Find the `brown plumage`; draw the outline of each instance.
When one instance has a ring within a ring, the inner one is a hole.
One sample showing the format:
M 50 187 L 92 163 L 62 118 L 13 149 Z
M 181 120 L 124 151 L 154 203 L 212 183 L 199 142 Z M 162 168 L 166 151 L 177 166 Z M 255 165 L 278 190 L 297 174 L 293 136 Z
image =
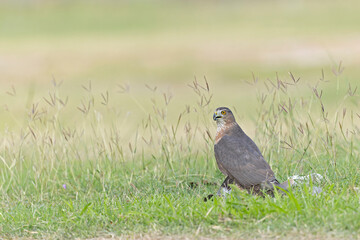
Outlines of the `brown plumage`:
M 240 188 L 245 189 L 252 193 L 262 195 L 264 191 L 271 194 L 274 189 L 274 185 L 286 189 L 289 183 L 285 182 L 280 184 L 275 177 L 273 171 L 263 157 L 259 149 L 256 145 L 244 132 L 236 122 L 233 114 L 229 108 L 221 107 L 216 109 L 213 118 L 217 123 L 217 130 L 214 147 L 215 157 L 219 168 L 222 173 L 227 176 L 225 180 L 218 191 L 218 195 L 221 195 L 221 189 L 224 188 L 228 190 L 230 189 L 228 184 L 234 183 Z

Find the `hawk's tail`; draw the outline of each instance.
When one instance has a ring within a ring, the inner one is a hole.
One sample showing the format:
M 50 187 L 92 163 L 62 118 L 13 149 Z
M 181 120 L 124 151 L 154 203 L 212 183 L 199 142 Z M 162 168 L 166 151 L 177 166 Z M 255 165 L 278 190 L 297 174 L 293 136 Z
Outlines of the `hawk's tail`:
M 275 187 L 276 186 L 281 193 L 285 194 L 285 190 L 286 192 L 293 184 L 294 186 L 294 181 L 292 179 L 288 179 L 288 180 L 282 183 L 279 183 L 279 181 L 275 179 L 274 180 L 266 183 L 265 186 L 261 186 L 264 188 L 271 191 L 274 191 Z
M 282 183 L 280 183 L 275 179 L 276 180 L 270 182 L 266 185 L 269 190 L 273 191 L 275 187 L 274 186 L 278 187 L 281 193 L 285 194 L 286 190 L 287 192 L 289 188 L 297 185 L 300 183 L 309 182 L 310 177 L 311 178 L 315 180 L 313 181 L 320 181 L 323 177 L 319 174 L 313 175 L 315 174 L 311 174 L 309 175 L 304 177 L 294 176 L 289 178 L 289 179 Z M 320 187 L 313 186 L 312 190 L 312 194 L 316 195 L 322 192 L 322 188 Z
M 283 189 L 285 190 L 289 190 L 287 189 L 294 185 L 294 181 L 293 179 L 289 179 L 287 180 L 280 184 L 280 183 L 277 185 L 278 187 Z

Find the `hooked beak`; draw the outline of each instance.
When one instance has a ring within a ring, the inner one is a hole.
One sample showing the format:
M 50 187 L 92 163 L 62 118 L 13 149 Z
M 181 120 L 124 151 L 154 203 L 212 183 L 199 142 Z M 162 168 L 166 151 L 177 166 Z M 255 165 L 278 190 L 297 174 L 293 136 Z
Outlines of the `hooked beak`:
M 218 115 L 216 111 L 213 115 L 213 119 L 215 122 L 217 118 L 221 118 L 222 117 Z

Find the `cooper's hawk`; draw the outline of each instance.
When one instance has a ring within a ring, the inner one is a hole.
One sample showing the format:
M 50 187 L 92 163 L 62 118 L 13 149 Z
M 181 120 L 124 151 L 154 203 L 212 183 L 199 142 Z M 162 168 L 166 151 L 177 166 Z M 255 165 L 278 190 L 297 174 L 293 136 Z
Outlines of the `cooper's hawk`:
M 229 108 L 221 107 L 216 109 L 213 118 L 217 123 L 217 130 L 214 147 L 215 157 L 219 168 L 222 173 L 227 176 L 216 195 L 222 195 L 221 193 L 222 189 L 230 190 L 229 184 L 233 183 L 239 187 L 247 190 L 252 193 L 262 195 L 264 191 L 270 193 L 274 190 L 274 185 L 286 190 L 288 186 L 288 182 L 287 181 L 281 184 L 278 181 L 275 177 L 273 172 L 269 165 L 265 160 L 256 144 L 248 137 L 236 122 L 232 112 Z

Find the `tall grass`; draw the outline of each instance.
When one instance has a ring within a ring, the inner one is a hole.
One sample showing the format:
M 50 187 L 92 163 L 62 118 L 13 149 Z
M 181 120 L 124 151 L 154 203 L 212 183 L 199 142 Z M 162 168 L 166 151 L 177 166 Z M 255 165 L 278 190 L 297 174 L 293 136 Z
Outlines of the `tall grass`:
M 155 86 L 145 85 L 149 98 L 134 99 L 129 85 L 116 85 L 103 92 L 97 92 L 92 83 L 84 84 L 80 96 L 68 96 L 63 92 L 61 83 L 54 80 L 48 92 L 27 105 L 23 119 L 16 119 L 22 123 L 4 130 L 0 154 L 0 230 L 3 236 L 58 237 L 88 237 L 101 235 L 142 233 L 161 234 L 202 234 L 228 235 L 241 233 L 241 236 L 286 235 L 297 231 L 325 236 L 327 231 L 348 235 L 359 234 L 360 220 L 357 213 L 359 206 L 358 188 L 359 180 L 359 120 L 357 87 L 353 86 L 343 77 L 340 64 L 330 72 L 319 71 L 319 79 L 303 80 L 294 73 L 267 79 L 254 78 L 248 82 L 257 94 L 256 110 L 248 114 L 240 111 L 235 99 L 234 106 L 228 106 L 236 112 L 240 125 L 243 114 L 250 117 L 256 126 L 254 139 L 279 178 L 284 181 L 290 175 L 318 172 L 326 178 L 321 184 L 324 190 L 318 197 L 311 194 L 311 185 L 305 185 L 293 190 L 287 197 L 258 198 L 237 190 L 227 199 L 216 198 L 212 202 L 202 203 L 203 196 L 215 192 L 223 177 L 217 169 L 213 154 L 213 140 L 216 129 L 211 117 L 213 110 L 221 104 L 212 100 L 212 88 L 206 78 L 192 81 L 188 86 L 188 93 L 194 101 L 191 105 L 173 105 L 174 95 Z M 9 99 L 16 99 L 16 88 L 8 91 Z M 131 109 L 126 107 L 130 101 L 138 107 Z M 8 114 L 16 115 L 8 104 Z

